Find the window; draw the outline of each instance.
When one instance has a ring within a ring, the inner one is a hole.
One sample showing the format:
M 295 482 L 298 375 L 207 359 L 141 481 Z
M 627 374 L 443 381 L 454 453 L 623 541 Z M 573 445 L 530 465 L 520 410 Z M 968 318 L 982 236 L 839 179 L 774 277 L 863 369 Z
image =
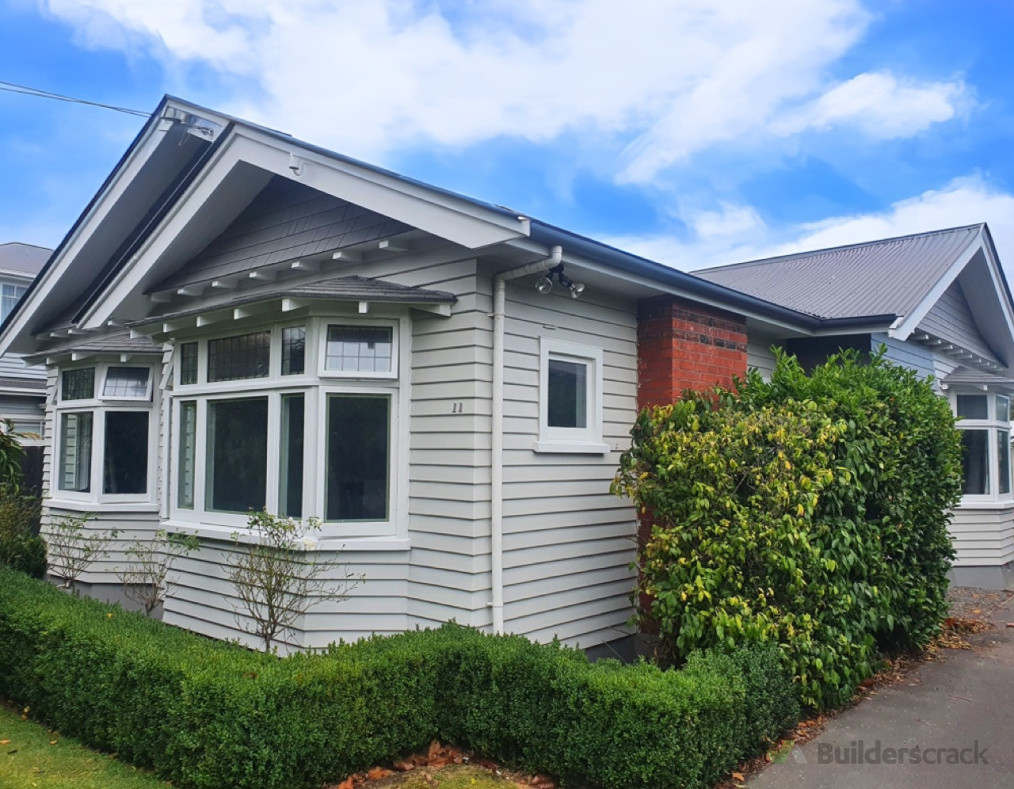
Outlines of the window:
M 110 502 L 151 502 L 150 478 L 154 471 L 154 454 L 148 450 L 153 446 L 151 405 L 153 370 L 148 366 L 128 366 L 99 363 L 89 367 L 62 370 L 60 374 L 60 391 L 57 403 L 57 431 L 54 457 L 58 465 L 54 474 L 57 490 L 71 498 L 95 503 Z
M 243 513 L 264 508 L 266 503 L 266 482 L 268 407 L 267 397 L 246 399 L 212 401 L 208 408 L 208 428 L 206 509 L 219 511 Z
M 390 398 L 382 396 L 329 395 L 327 399 L 326 499 L 325 521 L 385 521 L 388 515 L 390 426 L 389 421 Z
M 1010 499 L 1012 490 L 1011 436 L 1010 429 L 1010 396 L 1003 394 L 977 393 L 956 393 L 953 397 L 954 410 L 959 418 L 957 426 L 962 432 L 962 442 L 963 494 L 974 502 L 984 502 Z
M 88 412 L 62 414 L 60 419 L 59 454 L 60 462 L 58 486 L 60 490 L 86 493 L 90 491 L 91 480 L 92 430 L 93 414 Z
M 0 286 L 0 322 L 4 321 L 13 310 L 17 303 L 27 290 L 27 287 L 5 283 Z
M 602 441 L 602 349 L 549 338 L 542 338 L 540 345 L 540 401 L 539 436 L 534 448 L 538 452 L 579 452 L 603 454 L 610 450 Z
M 237 380 L 266 377 L 269 371 L 270 345 L 270 332 L 264 331 L 250 334 L 208 341 L 208 371 L 207 378 L 209 382 Z
M 397 379 L 397 352 L 408 329 L 408 318 L 382 320 L 374 316 L 360 324 L 310 316 L 298 325 L 280 324 L 237 336 L 191 340 L 176 345 L 178 381 L 193 380 L 177 391 L 172 406 L 170 517 L 229 535 L 246 525 L 248 511 L 265 508 L 288 518 L 319 518 L 325 524 L 325 538 L 392 536 L 404 530 L 404 507 L 398 505 L 407 487 L 407 474 L 399 474 L 399 413 L 407 408 L 406 394 Z M 193 377 L 184 377 L 188 367 L 197 371 Z
M 94 395 L 94 368 L 85 368 L 83 369 L 67 370 L 62 373 L 61 380 L 61 398 L 66 401 L 92 399 Z
M 108 367 L 102 393 L 103 398 L 118 399 L 147 399 L 150 395 L 149 389 L 150 369 L 146 367 Z
M 362 374 L 391 374 L 393 370 L 394 348 L 392 328 L 387 326 L 330 325 L 327 330 L 324 370 L 331 372 Z
M 179 381 L 181 385 L 191 385 L 197 383 L 198 365 L 198 342 L 185 342 L 180 345 L 178 350 L 179 368 Z

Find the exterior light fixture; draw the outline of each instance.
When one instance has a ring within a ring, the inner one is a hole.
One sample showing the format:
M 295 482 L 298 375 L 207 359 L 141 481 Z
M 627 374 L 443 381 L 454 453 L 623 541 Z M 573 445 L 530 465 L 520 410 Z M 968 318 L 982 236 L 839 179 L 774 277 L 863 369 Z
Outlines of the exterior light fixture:
M 560 286 L 568 289 L 572 298 L 576 299 L 585 291 L 585 283 L 575 282 L 565 275 L 564 270 L 564 264 L 561 263 L 551 269 L 543 276 L 536 280 L 535 287 L 540 294 L 547 294 L 552 290 L 554 276 Z

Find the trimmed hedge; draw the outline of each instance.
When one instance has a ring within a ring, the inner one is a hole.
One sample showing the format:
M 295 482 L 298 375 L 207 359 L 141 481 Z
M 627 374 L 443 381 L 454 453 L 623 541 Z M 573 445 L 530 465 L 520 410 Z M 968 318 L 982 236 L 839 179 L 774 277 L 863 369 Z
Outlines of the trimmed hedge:
M 520 637 L 493 637 L 453 625 L 332 647 L 327 653 L 278 658 L 207 639 L 92 600 L 74 598 L 44 583 L 0 567 L 0 695 L 30 706 L 32 715 L 67 734 L 156 772 L 181 787 L 312 787 L 423 747 L 435 737 L 529 769 L 600 786 L 707 786 L 779 735 L 799 717 L 798 691 L 783 671 L 773 647 L 693 655 L 682 671 L 663 671 L 646 664 L 590 663 L 581 652 L 556 645 L 536 645 Z

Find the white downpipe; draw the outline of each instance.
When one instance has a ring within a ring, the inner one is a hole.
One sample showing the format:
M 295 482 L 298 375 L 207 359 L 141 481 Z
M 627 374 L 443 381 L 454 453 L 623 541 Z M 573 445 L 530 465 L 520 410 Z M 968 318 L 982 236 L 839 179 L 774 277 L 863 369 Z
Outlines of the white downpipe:
M 504 381 L 504 340 L 506 297 L 506 282 L 519 277 L 548 270 L 562 262 L 562 249 L 559 245 L 550 249 L 550 256 L 541 260 L 499 273 L 494 278 L 493 289 L 492 394 L 491 457 L 491 601 L 493 632 L 501 635 L 504 631 L 503 602 L 503 453 Z

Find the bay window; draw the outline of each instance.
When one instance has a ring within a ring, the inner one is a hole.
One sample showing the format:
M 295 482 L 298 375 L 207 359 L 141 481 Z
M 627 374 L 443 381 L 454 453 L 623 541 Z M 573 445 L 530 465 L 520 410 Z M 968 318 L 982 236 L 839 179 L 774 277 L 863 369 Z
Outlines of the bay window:
M 1010 414 L 1010 398 L 1004 394 L 978 392 L 955 392 L 952 397 L 954 412 L 959 418 L 957 426 L 961 431 L 962 444 L 963 492 L 966 501 L 982 503 L 1010 498 L 1012 489 L 1011 471 Z
M 153 369 L 149 366 L 132 366 L 98 363 L 89 366 L 61 370 L 56 408 L 54 491 L 55 497 L 92 502 L 152 502 L 150 479 L 154 477 L 154 454 L 148 451 L 153 444 L 152 391 Z
M 407 408 L 407 393 L 398 381 L 399 354 L 407 345 L 407 318 L 373 319 L 310 317 L 299 323 L 278 324 L 228 336 L 188 339 L 176 345 L 172 423 L 175 427 L 170 502 L 171 518 L 210 529 L 243 527 L 250 510 L 263 509 L 292 518 L 317 517 L 323 521 L 325 537 L 396 535 L 404 508 L 397 503 L 407 481 L 398 471 L 400 414 Z

